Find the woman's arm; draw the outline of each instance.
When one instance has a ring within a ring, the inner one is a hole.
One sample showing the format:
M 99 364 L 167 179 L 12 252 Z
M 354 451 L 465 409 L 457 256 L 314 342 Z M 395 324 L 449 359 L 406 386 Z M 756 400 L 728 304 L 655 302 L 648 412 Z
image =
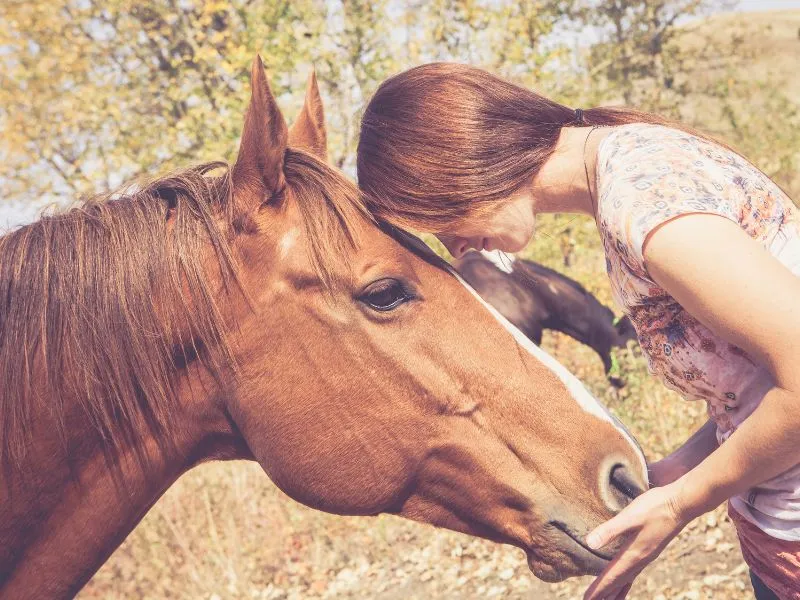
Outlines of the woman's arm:
M 722 446 L 679 480 L 680 485 L 679 508 L 694 516 L 712 509 L 729 498 L 779 474 L 800 462 L 800 371 L 797 367 L 800 356 L 800 280 L 734 223 L 716 216 L 690 215 L 665 224 L 653 233 L 644 250 L 648 270 L 652 277 L 692 315 L 722 338 L 743 349 L 770 371 L 776 384 L 753 413 Z
M 649 479 L 652 486 L 661 487 L 677 480 L 699 464 L 718 447 L 716 435 L 716 424 L 710 419 L 701 427 L 681 446 L 669 455 L 661 460 L 653 463 L 649 466 Z
M 759 406 L 722 445 L 674 483 L 646 492 L 614 518 L 596 529 L 586 540 L 591 546 L 600 547 L 625 533 L 631 536 L 628 544 L 586 592 L 585 598 L 623 598 L 634 578 L 690 520 L 738 494 L 800 463 L 800 371 L 797 367 L 800 356 L 800 280 L 733 222 L 718 216 L 703 214 L 690 214 L 670 221 L 655 230 L 646 242 L 644 254 L 649 275 L 692 315 L 722 338 L 743 349 L 770 372 L 776 385 L 763 399 Z

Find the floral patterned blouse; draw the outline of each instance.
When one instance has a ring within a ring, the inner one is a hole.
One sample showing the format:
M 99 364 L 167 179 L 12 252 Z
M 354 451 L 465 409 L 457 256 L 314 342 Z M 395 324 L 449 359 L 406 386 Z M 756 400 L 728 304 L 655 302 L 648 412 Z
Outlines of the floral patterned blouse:
M 706 401 L 709 415 L 717 424 L 717 438 L 721 444 L 750 415 L 773 384 L 770 374 L 741 349 L 714 335 L 654 282 L 645 268 L 642 251 L 647 235 L 660 225 L 679 216 L 694 213 L 714 214 L 733 221 L 794 273 L 800 276 L 800 213 L 783 191 L 750 163 L 730 150 L 682 131 L 650 124 L 633 124 L 614 128 L 600 144 L 597 161 L 598 219 L 614 298 L 634 324 L 651 372 L 686 398 Z M 730 501 L 738 513 L 771 537 L 800 542 L 800 465 Z

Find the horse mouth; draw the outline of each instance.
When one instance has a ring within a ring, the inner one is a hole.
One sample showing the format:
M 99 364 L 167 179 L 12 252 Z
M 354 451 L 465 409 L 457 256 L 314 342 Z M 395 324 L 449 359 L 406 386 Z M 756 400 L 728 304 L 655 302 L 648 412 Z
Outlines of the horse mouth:
M 550 521 L 549 525 L 563 534 L 559 544 L 559 548 L 564 554 L 568 555 L 578 568 L 584 571 L 584 574 L 597 575 L 604 570 L 613 558 L 613 554 L 600 551 L 590 548 L 586 542 L 584 536 L 578 534 L 572 528 L 562 521 Z
M 574 542 L 583 549 L 594 556 L 607 562 L 609 562 L 613 559 L 612 555 L 597 551 L 589 547 L 584 538 L 575 533 L 565 524 L 559 521 L 553 521 L 549 524 L 563 533 Z

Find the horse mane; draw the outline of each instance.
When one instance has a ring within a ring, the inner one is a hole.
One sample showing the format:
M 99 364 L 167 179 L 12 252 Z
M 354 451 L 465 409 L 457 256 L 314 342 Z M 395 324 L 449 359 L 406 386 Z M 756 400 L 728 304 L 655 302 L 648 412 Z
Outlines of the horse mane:
M 102 441 L 107 458 L 116 463 L 125 447 L 139 448 L 143 431 L 148 429 L 160 443 L 168 444 L 167 430 L 175 407 L 181 367 L 197 358 L 217 377 L 237 372 L 215 284 L 220 278 L 225 291 L 239 285 L 240 268 L 231 249 L 231 240 L 242 229 L 234 208 L 231 170 L 226 163 L 214 162 L 175 172 L 145 184 L 95 196 L 70 209 L 48 216 L 0 237 L 0 391 L 0 464 L 20 468 L 32 445 L 32 418 L 42 412 L 52 419 L 67 453 L 68 432 L 76 415 L 88 422 Z M 346 248 L 355 244 L 355 221 L 366 215 L 357 187 L 322 162 L 302 152 L 287 150 L 285 158 L 286 189 L 299 204 L 315 268 L 324 282 L 331 282 L 334 264 L 341 266 Z M 139 460 L 148 460 L 141 450 L 136 452 Z

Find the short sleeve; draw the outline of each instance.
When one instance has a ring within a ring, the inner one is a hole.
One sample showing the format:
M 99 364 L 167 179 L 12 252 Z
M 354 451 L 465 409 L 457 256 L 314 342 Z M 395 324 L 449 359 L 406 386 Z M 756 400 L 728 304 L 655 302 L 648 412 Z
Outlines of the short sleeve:
M 612 133 L 602 142 L 598 156 L 598 221 L 607 251 L 616 253 L 632 273 L 649 280 L 644 263 L 643 248 L 648 236 L 659 226 L 680 216 L 697 213 L 718 215 L 740 224 L 741 186 L 732 185 L 733 174 L 724 165 L 725 153 L 735 154 L 721 147 L 686 133 L 658 126 L 641 126 Z

